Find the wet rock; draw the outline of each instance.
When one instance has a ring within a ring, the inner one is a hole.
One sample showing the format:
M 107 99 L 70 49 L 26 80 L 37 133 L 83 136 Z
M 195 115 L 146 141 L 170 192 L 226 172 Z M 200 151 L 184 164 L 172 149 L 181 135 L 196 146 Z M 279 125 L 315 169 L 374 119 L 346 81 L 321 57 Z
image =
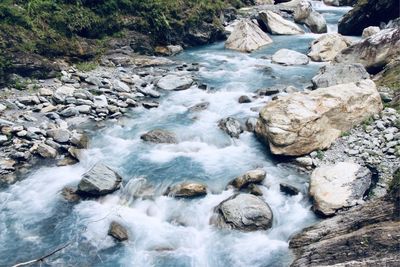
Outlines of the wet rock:
M 170 45 L 166 46 L 158 46 L 155 48 L 155 52 L 160 55 L 165 56 L 172 56 L 177 54 L 183 51 L 183 50 L 182 46 L 178 45 Z
M 174 133 L 165 130 L 159 129 L 154 129 L 156 130 L 152 130 L 142 135 L 141 136 L 140 138 L 144 141 L 148 142 L 159 143 L 174 144 L 178 142 Z
M 257 120 L 257 118 L 253 117 L 249 118 L 246 121 L 246 125 L 247 131 L 252 132 L 254 132 L 256 126 Z
M 143 101 L 142 103 L 143 107 L 147 109 L 158 108 L 159 104 L 158 102 L 154 101 Z
M 175 91 L 181 90 L 185 90 L 189 88 L 193 83 L 193 79 L 187 76 L 179 76 L 175 74 L 168 74 L 160 79 L 157 84 L 158 87 L 164 90 L 177 90 Z
M 261 191 L 260 187 L 255 184 L 250 184 L 247 188 L 247 192 L 253 195 L 258 196 L 262 196 L 263 194 L 262 189 Z
M 369 37 L 379 32 L 380 30 L 380 28 L 375 26 L 372 26 L 365 28 L 362 33 L 362 38 L 364 39 Z
M 350 46 L 352 44 L 346 38 L 338 34 L 334 33 L 329 33 L 321 36 L 312 42 L 310 47 L 310 51 L 307 55 L 314 61 L 320 62 L 321 61 L 332 61 L 336 56 L 339 53 L 344 49 Z
M 326 33 L 327 31 L 327 27 L 325 19 L 321 14 L 317 12 L 312 8 L 312 4 L 309 1 L 303 0 L 298 3 L 298 4 L 295 9 L 294 15 L 294 19 L 296 23 L 304 24 L 314 33 Z
M 120 242 L 128 240 L 129 236 L 128 235 L 128 231 L 120 224 L 114 221 L 110 224 L 108 235 L 113 237 L 115 239 Z
M 47 135 L 53 138 L 54 140 L 55 141 L 59 143 L 66 143 L 69 141 L 71 134 L 68 130 L 59 128 L 55 129 L 52 129 L 48 131 L 47 130 Z
M 295 187 L 291 185 L 284 183 L 280 183 L 280 191 L 288 195 L 292 196 L 296 195 L 300 193 L 299 189 L 298 189 Z
M 179 184 L 169 187 L 168 188 L 165 194 L 171 196 L 179 198 L 190 198 L 203 196 L 207 194 L 207 187 L 203 184 L 191 182 L 187 182 Z
M 78 133 L 74 132 L 76 133 L 72 133 L 70 140 L 70 142 L 74 145 L 79 148 L 87 148 L 89 141 L 89 139 L 87 135 L 82 133 Z
M 78 193 L 84 195 L 86 194 L 94 196 L 100 196 L 108 194 L 113 192 L 119 189 L 122 181 L 122 177 L 110 168 L 102 163 L 96 163 L 90 170 L 83 175 L 81 180 L 78 186 Z
M 198 104 L 197 104 L 189 108 L 189 111 L 192 112 L 198 112 L 204 110 L 206 110 L 209 106 L 210 103 L 208 102 L 203 102 Z
M 243 131 L 240 122 L 235 119 L 231 117 L 227 117 L 229 118 L 221 119 L 218 123 L 219 128 L 223 130 L 225 132 L 230 136 L 234 138 L 239 138 L 239 135 L 244 132 Z
M 279 35 L 286 35 L 303 34 L 304 32 L 301 28 L 294 23 L 290 21 L 285 19 L 279 15 L 272 11 L 268 10 L 259 13 L 259 18 L 262 23 L 263 23 L 269 33 Z
M 267 45 L 273 42 L 271 38 L 264 32 L 255 24 L 250 20 L 245 19 L 238 22 L 228 39 L 225 43 L 226 48 L 243 52 L 251 52 L 258 49 L 263 46 Z
M 242 175 L 236 178 L 228 184 L 240 190 L 241 189 L 246 187 L 250 185 L 251 184 L 257 184 L 262 183 L 266 176 L 266 172 L 264 170 L 260 169 L 255 169 L 257 170 L 253 170 L 249 171 Z
M 155 98 L 159 98 L 161 96 L 160 93 L 153 89 L 153 86 L 147 86 L 145 87 L 141 87 L 137 88 L 138 91 L 143 94 L 147 96 L 149 96 Z
M 272 63 L 275 63 L 287 66 L 294 65 L 305 65 L 309 63 L 309 60 L 307 56 L 299 52 L 287 49 L 279 49 L 272 57 Z
M 79 162 L 78 160 L 72 157 L 66 156 L 57 162 L 57 166 L 68 166 L 76 164 Z
M 363 65 L 357 63 L 353 64 L 329 64 L 324 66 L 320 68 L 318 74 L 312 78 L 313 88 L 321 88 L 333 86 L 335 85 L 348 83 L 353 82 L 357 82 L 364 79 L 369 79 L 370 76 L 363 66 Z
M 307 92 L 300 92 L 281 97 L 277 100 L 269 102 L 261 111 L 260 115 L 256 128 L 256 134 L 260 139 L 269 144 L 270 149 L 273 154 L 297 156 L 308 154 L 316 150 L 322 150 L 330 146 L 343 132 L 360 123 L 369 117 L 380 112 L 382 105 L 380 96 L 373 81 L 369 80 L 363 80 L 357 83 L 351 83 L 338 85 Z
M 370 188 L 372 174 L 368 169 L 352 162 L 340 162 L 334 165 L 327 165 L 319 167 L 313 171 L 311 176 L 309 194 L 313 199 L 314 203 L 313 207 L 316 212 L 326 216 L 334 215 L 338 210 L 356 205 L 358 201 L 362 200 L 365 193 Z
M 69 202 L 76 202 L 80 201 L 80 197 L 73 188 L 68 187 L 64 187 L 66 188 L 63 188 L 61 193 L 64 199 Z
M 240 96 L 238 100 L 239 103 L 248 103 L 252 102 L 250 98 L 251 97 L 249 97 L 245 95 L 241 96 Z
M 272 225 L 273 215 L 271 210 L 267 203 L 266 203 L 259 197 L 249 194 L 239 193 L 221 202 L 218 206 L 214 208 L 214 214 L 211 219 L 210 223 L 220 228 L 234 229 L 238 230 L 247 231 L 268 230 Z
M 57 154 L 57 153 L 56 149 L 55 149 L 50 146 L 43 143 L 40 143 L 37 147 L 37 153 L 44 158 L 56 158 Z

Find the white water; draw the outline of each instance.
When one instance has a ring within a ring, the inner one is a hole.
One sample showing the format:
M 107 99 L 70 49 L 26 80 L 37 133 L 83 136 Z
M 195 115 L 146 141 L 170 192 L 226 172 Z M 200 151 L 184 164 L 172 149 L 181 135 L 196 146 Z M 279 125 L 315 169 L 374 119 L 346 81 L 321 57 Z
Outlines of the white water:
M 209 92 L 195 89 L 172 93 L 162 97 L 160 108 L 150 110 L 136 109 L 130 117 L 97 133 L 79 165 L 65 167 L 43 168 L 0 193 L 0 266 L 9 266 L 15 263 L 39 257 L 67 242 L 72 244 L 48 260 L 51 266 L 175 266 L 288 266 L 292 259 L 288 246 L 289 236 L 317 220 L 310 210 L 310 204 L 305 193 L 307 189 L 307 178 L 276 163 L 252 134 L 246 132 L 237 139 L 231 139 L 217 127 L 218 120 L 230 116 L 242 119 L 258 115 L 250 107 L 263 106 L 270 98 L 260 98 L 249 104 L 238 104 L 237 100 L 242 94 L 253 95 L 254 90 L 274 85 L 293 85 L 304 89 L 321 64 L 314 63 L 298 67 L 285 67 L 272 64 L 260 56 L 270 56 L 280 48 L 289 48 L 305 53 L 309 43 L 317 35 L 307 34 L 301 36 L 273 36 L 274 44 L 250 55 L 224 50 L 223 43 L 187 51 L 177 58 L 189 62 L 199 62 L 201 67 L 198 79 L 215 88 Z M 132 181 L 128 187 L 95 201 L 83 201 L 74 206 L 63 201 L 60 191 L 64 186 L 76 186 L 82 174 L 97 161 L 103 161 L 118 171 L 124 178 L 124 185 L 136 177 L 143 176 L 160 192 L 172 183 L 188 180 L 204 182 L 209 186 L 209 193 L 206 197 L 192 200 L 179 200 L 158 195 L 153 200 L 131 199 L 125 194 L 136 187 Z M 262 167 L 269 173 L 262 188 L 265 200 L 271 207 L 275 215 L 272 230 L 249 233 L 219 230 L 209 225 L 209 219 L 215 206 L 234 193 L 223 189 L 231 179 L 249 170 Z M 171 130 L 176 133 L 180 142 L 176 144 L 158 145 L 144 143 L 139 139 L 142 133 L 158 127 Z M 107 234 L 109 223 L 114 220 L 120 222 L 129 230 L 130 240 L 118 246 Z M 285 196 L 279 190 L 279 184 L 283 180 L 299 187 L 303 193 L 294 197 Z M 346 9 L 317 6 L 335 21 Z M 207 110 L 194 113 L 187 112 L 189 107 L 204 101 L 211 103 Z M 272 73 L 265 73 L 264 67 L 272 67 Z

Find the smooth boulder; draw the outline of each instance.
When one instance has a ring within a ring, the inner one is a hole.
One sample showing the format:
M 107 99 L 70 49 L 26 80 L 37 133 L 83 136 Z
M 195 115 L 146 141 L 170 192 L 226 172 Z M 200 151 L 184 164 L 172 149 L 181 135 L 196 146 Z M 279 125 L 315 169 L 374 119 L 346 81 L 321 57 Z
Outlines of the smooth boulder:
M 294 23 L 290 21 L 285 19 L 276 13 L 272 11 L 268 10 L 264 11 L 259 12 L 259 19 L 264 25 L 269 33 L 276 35 L 288 35 L 303 34 L 304 32 L 301 28 Z
M 251 52 L 260 48 L 261 47 L 273 43 L 272 39 L 255 24 L 250 20 L 242 20 L 234 27 L 233 31 L 225 43 L 225 48 L 239 51 L 244 52 Z
M 108 231 L 108 235 L 113 237 L 116 240 L 120 242 L 128 240 L 129 236 L 128 235 L 128 231 L 120 224 L 114 221 L 112 222 L 111 223 Z
M 318 74 L 312 78 L 313 88 L 321 88 L 328 87 L 340 84 L 348 83 L 353 82 L 357 82 L 364 79 L 369 79 L 370 75 L 368 73 L 362 65 L 358 63 L 352 64 L 329 64 L 324 66 L 320 68 Z
M 143 141 L 156 143 L 160 143 L 173 144 L 177 143 L 177 140 L 175 134 L 171 132 L 165 130 L 159 129 L 154 129 L 156 130 L 152 130 L 144 134 L 140 137 Z
M 162 89 L 170 91 L 173 90 L 175 91 L 184 90 L 188 89 L 193 83 L 193 79 L 187 76 L 181 76 L 174 74 L 168 74 L 160 79 L 157 83 L 157 86 Z
M 102 163 L 97 163 L 87 172 L 83 176 L 78 186 L 78 193 L 86 195 L 99 196 L 105 195 L 113 192 L 119 189 L 122 181 L 122 177 L 117 173 L 107 166 Z
M 314 33 L 326 33 L 327 31 L 327 26 L 325 18 L 319 13 L 314 10 L 311 3 L 308 1 L 304 0 L 299 2 L 295 9 L 294 14 L 294 21 L 297 23 L 304 24 Z
M 321 36 L 312 42 L 310 46 L 310 51 L 308 55 L 311 59 L 311 60 L 319 62 L 322 61 L 331 61 L 335 58 L 337 54 L 351 45 L 350 41 L 345 38 L 339 34 L 335 33 L 329 33 Z
M 266 202 L 265 202 L 260 198 L 251 194 L 239 193 L 223 201 L 214 209 L 214 213 L 210 221 L 210 223 L 220 228 L 241 230 L 244 231 L 249 231 L 266 230 L 272 227 L 273 215 L 272 211 Z
M 282 155 L 298 156 L 308 154 L 316 150 L 321 150 L 329 147 L 333 141 L 337 139 L 343 132 L 348 130 L 371 116 L 380 112 L 382 108 L 381 99 L 374 82 L 370 80 L 363 80 L 356 83 L 350 83 L 337 85 L 308 92 L 299 92 L 291 94 L 270 102 L 261 110 L 255 131 L 258 137 L 263 141 L 269 144 L 270 149 L 273 154 Z
M 262 183 L 266 176 L 266 171 L 265 171 L 261 169 L 255 169 L 257 170 L 253 170 L 249 171 L 242 175 L 237 177 L 228 184 L 240 190 L 250 185 L 251 184 L 257 184 Z
M 325 216 L 330 216 L 335 214 L 338 210 L 356 205 L 358 201 L 362 200 L 365 193 L 370 187 L 372 174 L 367 168 L 363 167 L 356 163 L 350 162 L 340 162 L 334 165 L 327 165 L 316 168 L 311 175 L 309 193 L 313 200 L 313 208 L 316 212 Z
M 309 58 L 305 55 L 296 51 L 291 50 L 287 49 L 279 49 L 272 57 L 272 62 L 286 66 L 297 65 L 305 65 L 309 63 Z
M 169 186 L 165 194 L 166 195 L 167 195 L 179 198 L 191 198 L 203 196 L 207 194 L 207 189 L 206 185 L 200 183 L 190 182 L 186 182 L 178 184 L 177 184 L 170 187 Z

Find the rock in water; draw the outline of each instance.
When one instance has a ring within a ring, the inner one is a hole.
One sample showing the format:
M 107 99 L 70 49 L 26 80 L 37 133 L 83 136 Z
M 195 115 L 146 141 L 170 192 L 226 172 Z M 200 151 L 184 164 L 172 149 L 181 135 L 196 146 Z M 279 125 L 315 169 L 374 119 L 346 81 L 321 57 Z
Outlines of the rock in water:
M 210 223 L 220 228 L 234 229 L 238 230 L 249 231 L 266 230 L 272 227 L 273 214 L 269 206 L 260 198 L 251 194 L 240 193 L 229 198 L 220 203 L 214 210 L 214 214 L 211 219 Z
M 307 56 L 296 51 L 291 50 L 287 49 L 279 49 L 272 57 L 272 62 L 287 66 L 294 65 L 305 65 L 309 63 L 309 60 Z
M 193 79 L 187 76 L 180 76 L 173 74 L 168 74 L 160 79 L 157 84 L 158 87 L 164 90 L 176 90 L 174 91 L 184 90 L 188 89 L 193 83 Z
M 273 42 L 271 38 L 256 25 L 252 21 L 248 20 L 241 20 L 235 27 L 233 31 L 225 43 L 225 47 L 229 49 L 236 50 L 243 52 L 251 52 L 261 47 L 269 44 Z
M 221 119 L 218 123 L 219 128 L 226 132 L 226 133 L 232 137 L 237 138 L 239 138 L 239 136 L 243 131 L 240 122 L 235 119 L 231 117 L 227 117 L 229 118 Z
M 369 80 L 363 80 L 357 83 L 342 84 L 326 88 L 322 88 L 309 92 L 300 92 L 281 97 L 277 100 L 269 102 L 261 111 L 255 130 L 258 137 L 269 144 L 270 149 L 273 154 L 282 155 L 298 156 L 311 153 L 312 151 L 324 149 L 330 146 L 333 141 L 341 135 L 341 133 L 360 123 L 371 116 L 380 112 L 382 108 L 380 96 L 373 81 Z
M 288 195 L 292 196 L 296 195 L 300 193 L 299 189 L 298 189 L 295 187 L 291 185 L 284 183 L 280 183 L 280 191 Z
M 375 73 L 379 71 L 392 60 L 400 56 L 400 28 L 390 29 L 381 30 L 380 32 L 341 51 L 335 58 L 335 62 L 348 63 L 362 63 L 369 73 Z
M 255 169 L 257 170 L 253 170 L 249 171 L 242 175 L 236 178 L 232 181 L 231 180 L 230 185 L 234 186 L 235 188 L 240 189 L 244 188 L 252 184 L 256 183 L 260 183 L 264 180 L 266 176 L 266 172 L 264 170 L 260 169 Z
M 120 242 L 128 240 L 129 237 L 128 234 L 127 230 L 120 224 L 114 221 L 110 224 L 109 232 L 108 230 L 108 235 L 113 237 L 115 239 Z
M 312 5 L 309 1 L 304 0 L 299 2 L 295 9 L 294 16 L 294 18 L 295 22 L 299 23 L 304 24 L 314 33 L 326 33 L 327 31 L 327 26 L 325 18 L 319 13 L 313 10 Z
M 313 88 L 319 88 L 328 87 L 340 84 L 348 83 L 353 82 L 357 82 L 364 79 L 369 79 L 370 76 L 363 66 L 363 65 L 357 63 L 353 64 L 329 64 L 324 66 L 320 68 L 318 74 L 312 78 Z
M 362 200 L 363 196 L 370 186 L 372 174 L 368 169 L 352 162 L 342 162 L 329 166 L 321 166 L 314 170 L 311 176 L 309 193 L 313 200 L 313 208 L 316 212 L 326 216 L 334 215 L 338 210 L 356 205 L 358 200 Z
M 122 181 L 122 177 L 107 166 L 101 163 L 97 163 L 87 172 L 83 176 L 78 186 L 78 192 L 81 194 L 86 194 L 96 196 L 101 196 L 110 193 L 114 192 L 120 188 L 120 184 Z
M 187 182 L 179 184 L 178 184 L 168 188 L 165 194 L 168 195 L 179 198 L 190 198 L 203 196 L 207 194 L 207 187 L 203 184 L 191 182 Z
M 165 130 L 159 129 L 154 129 L 156 130 L 152 130 L 142 135 L 141 136 L 140 138 L 145 141 L 147 142 L 160 143 L 174 144 L 177 143 L 177 140 L 174 133 Z
M 269 33 L 279 35 L 288 35 L 303 34 L 304 32 L 301 28 L 294 23 L 285 19 L 272 11 L 266 10 L 268 11 L 261 11 L 259 14 L 259 18 L 266 28 Z
M 325 34 L 313 41 L 310 46 L 310 51 L 307 55 L 314 61 L 320 62 L 321 61 L 332 61 L 336 56 L 339 53 L 344 49 L 350 46 L 352 44 L 347 39 L 340 35 L 335 33 L 328 33 L 330 34 Z

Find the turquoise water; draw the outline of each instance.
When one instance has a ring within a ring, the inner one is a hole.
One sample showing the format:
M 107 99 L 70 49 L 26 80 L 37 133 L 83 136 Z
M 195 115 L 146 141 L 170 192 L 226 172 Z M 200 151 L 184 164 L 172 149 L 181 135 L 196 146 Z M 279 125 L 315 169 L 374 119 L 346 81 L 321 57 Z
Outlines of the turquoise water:
M 239 266 L 288 266 L 292 259 L 288 246 L 290 236 L 316 221 L 306 194 L 308 177 L 281 165 L 269 155 L 266 148 L 249 132 L 243 133 L 239 139 L 231 139 L 217 127 L 217 121 L 230 115 L 244 121 L 247 117 L 257 117 L 258 113 L 250 108 L 264 106 L 269 97 L 259 98 L 248 104 L 238 104 L 237 99 L 244 94 L 252 96 L 257 89 L 280 85 L 292 85 L 302 89 L 310 85 L 310 80 L 321 65 L 313 62 L 305 66 L 285 67 L 272 64 L 268 58 L 280 48 L 289 48 L 305 53 L 309 44 L 317 35 L 308 34 L 300 36 L 272 36 L 275 43 L 251 54 L 246 54 L 225 50 L 222 43 L 188 50 L 174 59 L 181 61 L 199 63 L 200 69 L 195 78 L 213 89 L 206 91 L 192 88 L 184 91 L 169 93 L 162 97 L 160 108 L 149 110 L 139 108 L 133 111 L 130 116 L 97 132 L 79 164 L 65 167 L 42 168 L 31 175 L 0 193 L 0 266 L 7 266 L 41 256 L 68 242 L 68 247 L 48 259 L 43 266 Z M 227 183 L 236 176 L 255 168 L 264 168 L 267 172 L 267 177 L 262 187 L 263 197 L 273 210 L 274 220 L 272 230 L 249 233 L 219 230 L 209 226 L 209 219 L 215 206 L 234 193 L 230 190 L 225 190 Z M 95 201 L 87 200 L 75 205 L 64 202 L 60 192 L 64 186 L 76 186 L 82 174 L 98 161 L 103 161 L 116 170 L 124 177 L 124 189 Z M 170 184 L 183 181 L 199 181 L 208 184 L 209 193 L 206 197 L 192 200 L 181 200 L 165 197 L 159 194 Z M 140 141 L 140 134 L 155 128 L 172 130 L 178 136 L 179 144 L 151 144 Z M 156 189 L 156 196 L 152 199 L 131 199 L 129 195 L 139 176 L 144 176 Z M 117 245 L 107 234 L 108 226 L 113 219 L 127 226 L 130 234 L 130 241 Z M 302 188 L 302 194 L 294 197 L 285 196 L 279 190 L 279 183 L 285 181 Z M 323 11 L 333 24 L 346 9 L 328 9 Z M 210 102 L 208 109 L 200 112 L 190 112 L 188 108 L 201 102 Z

